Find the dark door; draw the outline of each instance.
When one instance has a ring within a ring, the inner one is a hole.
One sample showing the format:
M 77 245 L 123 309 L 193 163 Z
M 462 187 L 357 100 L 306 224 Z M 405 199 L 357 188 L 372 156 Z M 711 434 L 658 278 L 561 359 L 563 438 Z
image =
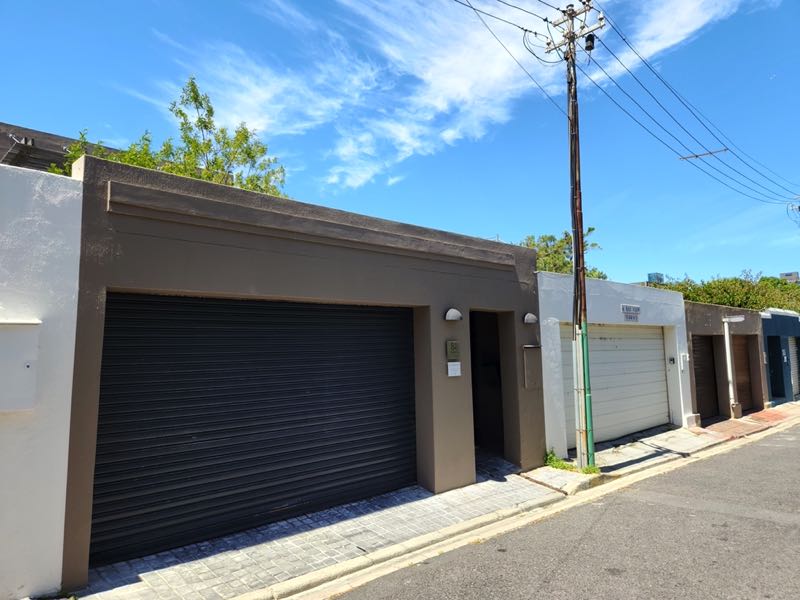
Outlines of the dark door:
M 117 294 L 108 294 L 100 396 L 90 561 L 100 565 L 226 534 L 406 486 L 416 481 L 412 312 L 408 309 Z
M 752 410 L 753 404 L 751 387 L 750 366 L 748 344 L 749 340 L 749 336 L 732 336 L 733 353 L 735 372 L 735 382 L 737 393 L 738 401 L 741 406 L 742 411 Z
M 692 335 L 692 354 L 695 382 L 695 390 L 697 399 L 698 409 L 701 419 L 708 419 L 719 415 L 719 407 L 714 354 L 712 336 L 706 336 Z
M 773 398 L 782 399 L 786 397 L 783 367 L 783 355 L 781 345 L 781 338 L 778 336 L 768 336 L 767 339 L 769 372 L 771 393 Z
M 499 341 L 498 318 L 496 313 L 482 312 L 470 312 L 470 341 L 474 429 L 476 446 L 483 450 L 502 455 L 504 448 L 501 373 Z

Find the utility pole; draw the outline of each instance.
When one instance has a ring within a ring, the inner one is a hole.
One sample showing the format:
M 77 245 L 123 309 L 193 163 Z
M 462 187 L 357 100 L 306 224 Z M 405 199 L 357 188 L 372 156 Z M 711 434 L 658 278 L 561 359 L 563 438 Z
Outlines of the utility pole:
M 563 17 L 550 23 L 562 35 L 562 39 L 547 41 L 546 53 L 557 52 L 567 63 L 568 116 L 573 250 L 574 293 L 573 302 L 573 360 L 576 408 L 576 432 L 579 467 L 594 466 L 595 462 L 591 388 L 589 364 L 588 328 L 586 291 L 586 276 L 580 164 L 579 119 L 576 66 L 576 40 L 585 40 L 585 49 L 590 52 L 594 47 L 594 32 L 604 26 L 604 18 L 602 12 L 594 25 L 587 25 L 588 16 L 592 10 L 591 0 L 583 0 L 579 9 L 569 3 L 563 11 Z M 576 29 L 576 20 L 583 16 L 583 23 Z

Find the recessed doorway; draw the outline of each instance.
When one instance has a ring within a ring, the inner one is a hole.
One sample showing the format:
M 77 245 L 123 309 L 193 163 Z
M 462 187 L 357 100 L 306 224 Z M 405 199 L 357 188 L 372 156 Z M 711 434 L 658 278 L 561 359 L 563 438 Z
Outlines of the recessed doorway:
M 497 313 L 473 311 L 470 314 L 470 340 L 474 433 L 476 452 L 504 456 L 503 396 L 502 387 L 499 321 Z

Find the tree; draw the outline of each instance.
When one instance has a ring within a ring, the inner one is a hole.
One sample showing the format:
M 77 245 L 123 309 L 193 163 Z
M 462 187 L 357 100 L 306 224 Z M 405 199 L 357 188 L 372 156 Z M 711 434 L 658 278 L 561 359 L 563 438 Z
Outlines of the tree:
M 537 270 L 559 273 L 572 273 L 573 267 L 573 240 L 571 232 L 565 230 L 560 238 L 553 235 L 529 236 L 519 245 L 537 250 Z M 601 248 L 599 244 L 587 241 L 589 237 L 596 229 L 590 226 L 584 235 L 584 248 L 585 252 Z M 606 274 L 598 269 L 587 265 L 586 276 L 592 278 L 604 280 L 608 278 Z
M 655 287 L 681 292 L 688 301 L 701 302 L 754 310 L 763 310 L 770 307 L 800 311 L 800 285 L 790 283 L 776 277 L 766 277 L 744 270 L 740 277 L 715 278 L 698 282 L 688 277 L 681 279 L 669 279 L 663 284 L 649 284 Z
M 71 175 L 71 165 L 82 155 L 88 154 L 116 162 L 138 166 L 241 188 L 247 190 L 280 196 L 285 180 L 285 171 L 276 158 L 268 155 L 268 148 L 245 123 L 241 123 L 231 132 L 225 127 L 217 125 L 214 119 L 214 109 L 209 97 L 199 90 L 195 78 L 191 77 L 185 85 L 178 100 L 171 103 L 169 109 L 177 120 L 180 133 L 179 143 L 167 138 L 158 150 L 154 150 L 151 134 L 147 131 L 125 150 L 115 151 L 104 148 L 100 142 L 93 144 L 89 143 L 86 130 L 81 131 L 77 140 L 68 147 L 62 165 L 51 165 L 50 172 Z

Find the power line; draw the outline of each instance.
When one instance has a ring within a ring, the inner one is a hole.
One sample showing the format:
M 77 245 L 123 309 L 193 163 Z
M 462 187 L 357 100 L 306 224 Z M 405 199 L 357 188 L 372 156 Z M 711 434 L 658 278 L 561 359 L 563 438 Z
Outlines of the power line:
M 546 18 L 536 13 L 506 1 L 507 0 L 495 0 L 498 2 L 509 7 L 513 8 L 547 22 Z
M 614 104 L 624 113 L 655 139 L 676 155 L 680 157 L 681 153 L 655 133 L 633 114 L 623 106 L 589 75 L 585 71 L 580 65 L 576 65 L 583 75 L 592 83 Z M 688 160 L 687 163 L 696 168 L 708 176 L 717 181 L 726 187 L 739 194 L 766 204 L 790 204 L 785 202 L 779 202 L 750 195 L 735 188 L 704 169 L 698 164 Z
M 544 5 L 554 10 L 561 12 L 563 12 L 564 11 L 560 8 L 544 0 L 537 0 L 539 3 Z
M 506 52 L 526 74 L 537 87 L 554 106 L 566 117 L 566 113 L 562 107 L 549 95 L 545 89 L 531 74 L 514 55 L 502 41 L 494 32 L 482 16 L 480 11 L 474 8 L 470 2 L 470 0 L 466 0 L 465 6 L 472 8 L 476 15 L 480 20 L 484 26 L 495 39 L 503 48 Z M 464 4 L 458 0 L 456 0 L 460 4 Z
M 625 70 L 636 82 L 677 125 L 696 143 L 707 153 L 734 172 L 745 179 L 758 186 L 770 194 L 786 199 L 794 199 L 796 195 L 786 196 L 771 189 L 760 182 L 755 180 L 726 162 L 703 143 L 685 127 L 636 75 L 605 43 L 598 35 L 597 39 L 611 55 Z
M 735 149 L 748 158 L 780 179 L 796 188 L 800 187 L 800 184 L 787 179 L 751 155 L 749 154 L 736 144 L 718 127 L 694 105 L 689 100 L 682 96 L 680 97 L 690 106 L 712 127 L 725 139 L 727 143 L 726 145 Z M 678 91 L 674 90 L 676 94 L 681 95 Z
M 481 14 L 492 18 L 517 28 L 524 32 L 536 33 L 528 29 L 513 22 L 493 14 L 474 7 L 468 0 L 464 1 L 460 0 L 452 0 L 461 5 L 469 8 L 476 12 Z M 482 22 L 484 20 L 481 18 Z
M 799 186 L 781 176 L 771 169 L 742 150 L 716 125 L 672 86 L 632 44 L 616 24 L 614 20 L 606 13 L 607 18 L 612 28 L 628 47 L 666 88 L 670 91 L 703 127 L 722 145 L 727 145 L 707 126 L 706 121 L 728 141 L 728 145 L 737 150 L 790 185 Z M 785 187 L 754 167 L 742 158 L 735 150 L 730 150 L 731 154 L 737 158 L 740 162 L 774 185 L 792 194 L 794 199 L 798 197 L 794 190 Z
M 544 62 L 530 49 L 526 34 L 538 35 L 537 33 L 518 24 L 473 6 L 470 0 L 452 0 L 455 2 L 473 10 L 484 26 L 495 39 L 552 104 L 563 114 L 567 116 L 563 108 L 555 101 L 494 32 L 481 15 L 487 16 L 520 29 L 524 33 L 523 42 L 526 47 L 540 62 Z M 764 193 L 749 186 L 701 158 L 706 165 L 724 177 L 738 185 L 754 192 L 760 196 L 754 196 L 734 187 L 692 161 L 686 161 L 694 167 L 736 193 L 763 203 L 786 205 L 791 204 L 783 199 L 765 197 Z M 708 127 L 696 113 L 703 115 L 675 90 L 630 43 L 624 35 L 609 18 L 612 28 L 638 57 L 681 102 L 692 114 L 721 144 L 725 145 Z M 578 65 L 580 72 L 597 87 L 623 112 L 647 132 L 680 158 L 681 153 L 658 136 L 618 102 Z M 657 125 L 691 154 L 695 153 L 665 127 L 609 75 L 590 55 L 590 60 L 595 63 L 608 78 Z M 704 147 L 652 94 L 634 75 L 637 81 L 670 117 L 699 144 Z M 725 166 L 776 196 L 779 195 L 762 184 L 751 179 L 723 161 Z M 792 191 L 771 180 L 730 150 L 740 161 L 766 179 L 792 194 Z M 538 18 L 543 17 L 504 0 L 497 0 L 503 4 L 521 10 Z M 736 147 L 707 117 L 706 120 L 728 140 L 731 146 Z M 562 10 L 542 0 L 537 1 L 555 10 L 562 12 Z M 615 56 L 625 69 L 633 75 L 630 70 Z M 545 18 L 543 20 L 550 26 L 550 21 Z M 602 44 L 608 49 L 607 44 Z
M 599 64 L 591 55 L 590 59 L 611 82 L 660 128 L 673 139 L 684 148 L 687 152 L 692 153 L 692 151 L 686 144 L 670 131 L 648 111 Z M 714 165 L 707 162 L 705 158 L 700 158 L 706 165 L 721 175 L 730 179 L 742 187 L 758 194 L 764 194 L 757 189 L 751 187 L 737 180 Z M 770 198 L 770 200 L 776 200 L 783 202 L 780 198 Z M 693 165 L 691 161 L 686 161 Z
M 536 46 L 528 40 L 528 33 L 523 34 L 523 44 L 525 47 L 541 64 L 546 65 L 559 64 L 564 61 L 559 59 L 557 60 L 547 60 L 543 59 L 536 53 L 535 48 L 539 48 L 541 50 L 546 47 Z

